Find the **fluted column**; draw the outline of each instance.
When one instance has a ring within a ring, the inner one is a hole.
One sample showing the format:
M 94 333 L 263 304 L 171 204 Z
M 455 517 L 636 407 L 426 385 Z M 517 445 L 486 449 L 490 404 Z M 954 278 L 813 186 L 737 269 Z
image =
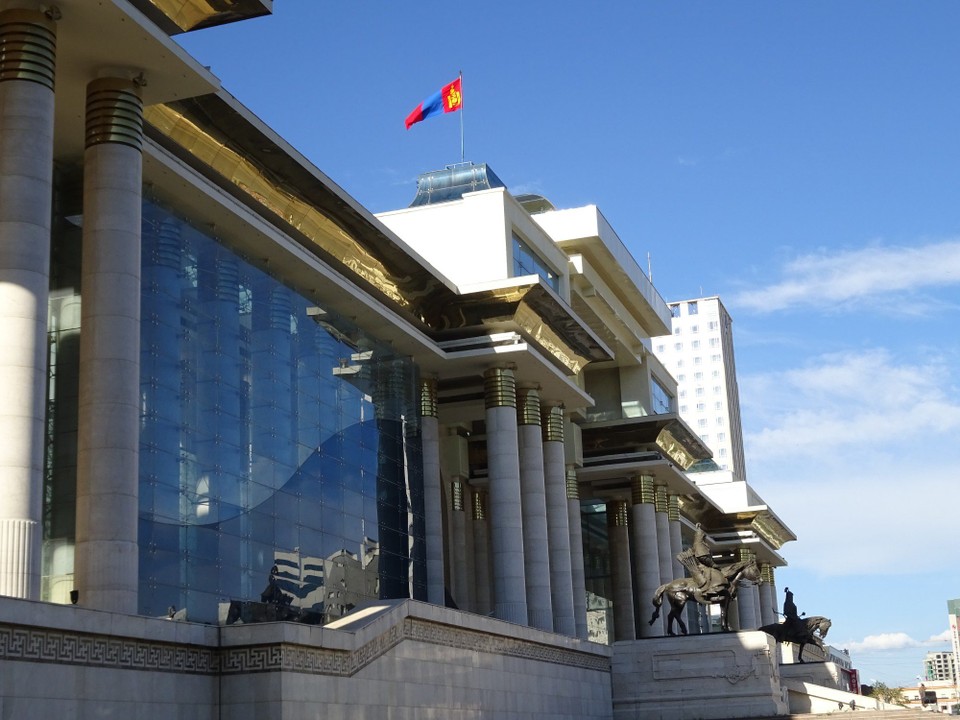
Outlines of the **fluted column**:
M 495 597 L 494 602 L 495 616 L 500 619 L 524 625 L 528 623 L 521 502 L 521 491 L 516 406 L 516 385 L 513 371 L 506 368 L 490 368 L 484 376 L 490 512 L 492 523 L 490 528 Z
M 612 578 L 612 584 L 614 627 L 614 640 L 633 640 L 636 636 L 636 632 L 631 571 L 628 503 L 622 500 L 606 502 L 609 553 Z
M 521 387 L 517 392 L 517 412 L 524 553 L 524 564 L 529 625 L 548 631 L 553 631 L 553 618 L 550 577 L 549 541 L 547 524 L 543 450 L 539 391 L 532 387 Z
M 472 494 L 474 549 L 473 547 L 475 590 L 475 609 L 478 614 L 489 615 L 493 612 L 489 544 L 489 529 L 487 511 L 487 490 L 479 489 Z
M 773 624 L 777 622 L 776 609 L 776 599 L 773 593 L 773 567 L 768 563 L 761 564 L 761 583 L 759 587 L 760 610 L 761 618 L 761 625 Z
M 584 640 L 588 639 L 588 629 L 586 617 L 586 594 L 581 515 L 580 506 L 578 481 L 575 467 L 569 465 L 566 470 L 566 490 L 568 517 L 570 534 L 571 576 L 573 591 L 573 602 L 576 636 Z
M 564 445 L 564 409 L 558 405 L 542 409 L 542 430 L 550 574 L 551 597 L 554 631 L 571 636 L 576 636 L 574 609 L 570 540 L 570 523 L 567 504 Z
M 650 637 L 664 635 L 663 613 L 651 626 L 649 619 L 654 610 L 652 602 L 653 597 L 661 583 L 656 519 L 655 514 L 655 500 L 654 477 L 647 475 L 638 475 L 632 479 L 631 538 L 635 574 L 634 583 L 639 620 L 638 628 L 638 637 Z
M 741 581 L 737 595 L 737 606 L 740 630 L 752 630 L 757 628 L 757 604 L 758 599 L 755 594 L 756 586 L 752 583 Z M 746 548 L 738 548 L 738 560 L 745 561 L 753 557 L 752 551 Z
M 48 307 L 53 154 L 55 26 L 44 14 L 27 10 L 0 11 L 0 310 L 0 382 L 5 392 L 0 408 L 0 573 L 0 595 L 39 600 L 41 565 L 41 530 L 46 374 L 46 340 Z
M 81 325 L 77 489 L 76 583 L 80 605 L 103 610 L 137 613 L 138 573 L 137 521 L 138 511 L 141 185 L 142 105 L 137 86 L 129 80 L 104 78 L 92 81 L 87 88 L 86 147 L 84 158 L 84 211 L 82 271 L 82 321 Z
M 441 488 L 440 455 L 437 391 L 437 381 L 433 378 L 424 378 L 420 384 L 420 399 L 425 528 L 427 583 L 427 596 L 428 602 L 439 605 L 444 605 L 443 508 Z

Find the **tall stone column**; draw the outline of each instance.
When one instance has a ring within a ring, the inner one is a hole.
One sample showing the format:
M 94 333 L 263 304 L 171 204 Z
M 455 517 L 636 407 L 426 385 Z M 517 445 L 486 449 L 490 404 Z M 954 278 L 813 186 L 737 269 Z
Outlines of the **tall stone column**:
M 0 595 L 39 600 L 41 567 L 41 530 L 46 374 L 46 341 L 48 308 L 53 157 L 55 26 L 44 14 L 27 10 L 0 11 L 0 309 L 0 381 L 5 392 L 0 408 L 0 533 Z
M 495 596 L 494 605 L 496 618 L 524 625 L 528 623 L 521 502 L 521 490 L 516 405 L 516 383 L 513 371 L 506 368 L 491 368 L 484 373 L 490 513 L 492 520 L 490 531 Z
M 651 625 L 648 620 L 653 613 L 652 598 L 661 584 L 655 504 L 654 477 L 647 475 L 637 475 L 632 480 L 631 543 L 635 571 L 634 586 L 639 617 L 638 637 L 651 637 L 663 635 L 665 631 L 663 619 L 664 613 Z
M 581 639 L 588 640 L 588 629 L 586 617 L 586 594 L 581 515 L 580 506 L 578 481 L 575 467 L 571 465 L 566 468 L 566 490 L 568 517 L 570 534 L 571 576 L 573 591 L 574 620 L 576 629 L 576 636 Z
M 489 615 L 493 612 L 489 544 L 489 529 L 487 513 L 487 491 L 482 489 L 476 489 L 472 496 L 473 518 L 475 603 L 476 613 L 484 615 Z
M 529 625 L 544 630 L 553 632 L 553 616 L 550 579 L 550 566 L 544 473 L 544 465 L 539 392 L 536 388 L 525 386 L 517 390 L 517 412 L 523 533 L 524 541 L 524 564 Z
M 756 585 L 742 580 L 737 595 L 737 606 L 740 630 L 752 630 L 757 628 L 757 609 L 758 599 L 756 595 Z M 752 551 L 746 548 L 738 548 L 738 560 L 745 561 L 753 557 Z
M 433 378 L 425 378 L 420 381 L 420 401 L 425 524 L 426 563 L 427 569 L 427 601 L 437 605 L 444 605 L 443 508 L 441 488 L 440 455 L 437 391 L 437 381 Z
M 615 500 L 606 503 L 608 537 L 612 582 L 614 633 L 614 640 L 631 640 L 636 638 L 636 631 L 630 553 L 629 518 L 628 503 L 623 500 Z
M 471 605 L 469 594 L 470 583 L 466 535 L 467 531 L 466 502 L 467 494 L 466 483 L 458 478 L 451 481 L 450 488 L 451 577 L 450 592 L 458 608 L 464 610 L 470 609 Z
M 776 609 L 776 599 L 773 593 L 773 568 L 768 562 L 761 564 L 761 583 L 759 590 L 761 625 L 773 624 L 777 622 Z
M 551 406 L 542 410 L 542 430 L 550 572 L 550 581 L 554 631 L 571 636 L 576 636 L 570 542 L 570 521 L 568 512 L 565 474 L 564 423 L 563 407 Z
M 685 569 L 676 556 L 683 550 L 682 539 L 682 532 L 680 520 L 679 501 L 679 497 L 675 494 L 668 494 L 668 508 L 667 513 L 669 525 L 672 565 L 672 579 L 677 579 L 685 576 Z
M 669 506 L 666 487 L 658 484 L 655 488 L 655 520 L 657 532 L 658 554 L 661 583 L 667 583 L 673 580 L 673 557 L 671 553 L 670 528 L 668 512 Z
M 92 81 L 87 87 L 86 146 L 84 157 L 84 212 L 83 233 L 77 496 L 76 582 L 80 606 L 133 614 L 137 612 L 138 578 L 137 514 L 138 510 L 141 178 L 142 106 L 137 86 L 129 80 L 104 78 Z

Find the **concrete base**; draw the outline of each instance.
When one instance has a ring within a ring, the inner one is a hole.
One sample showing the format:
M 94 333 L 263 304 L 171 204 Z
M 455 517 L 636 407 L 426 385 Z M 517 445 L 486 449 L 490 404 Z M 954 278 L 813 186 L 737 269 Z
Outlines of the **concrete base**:
M 281 622 L 214 626 L 132 616 L 0 597 L 0 718 L 43 718 L 179 720 L 457 720 L 611 720 L 609 647 L 414 601 L 387 601 L 323 627 Z
M 653 638 L 615 643 L 612 668 L 613 720 L 699 720 L 780 716 L 789 713 L 785 692 L 781 687 L 775 641 L 763 632 L 755 631 L 678 637 Z

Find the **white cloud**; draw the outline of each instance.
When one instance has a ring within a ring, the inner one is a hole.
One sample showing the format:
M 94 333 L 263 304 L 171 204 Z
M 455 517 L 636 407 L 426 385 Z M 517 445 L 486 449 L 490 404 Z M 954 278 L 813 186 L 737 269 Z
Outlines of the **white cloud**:
M 732 298 L 731 305 L 762 312 L 770 312 L 799 306 L 829 309 L 861 309 L 864 302 L 896 308 L 899 313 L 919 312 L 918 308 L 904 304 L 904 295 L 910 297 L 924 289 L 960 284 L 960 240 L 953 239 L 914 247 L 876 246 L 834 253 L 825 251 L 798 257 L 785 265 L 782 281 L 757 289 L 744 291 Z
M 740 383 L 744 414 L 754 428 L 746 433 L 747 454 L 752 462 L 794 457 L 806 453 L 822 454 L 855 447 L 859 453 L 884 450 L 895 444 L 941 436 L 945 439 L 955 435 L 960 426 L 960 397 L 951 397 L 952 369 L 948 363 L 935 357 L 900 363 L 884 348 L 850 353 L 821 355 L 800 368 L 745 376 Z
M 901 632 L 894 633 L 882 633 L 865 637 L 863 641 L 850 643 L 848 649 L 853 652 L 886 651 L 917 647 L 921 644 L 905 633 Z
M 926 642 L 926 644 L 932 644 L 949 643 L 952 639 L 951 634 L 951 630 L 948 628 L 941 633 L 936 635 L 931 636 Z
M 829 578 L 854 574 L 889 575 L 938 569 L 943 557 L 928 549 L 952 546 L 951 532 L 957 467 L 960 463 L 960 446 L 955 441 L 960 428 L 960 402 L 951 366 L 938 358 L 898 361 L 888 350 L 876 349 L 853 353 L 823 355 L 798 368 L 745 376 L 741 383 L 749 480 L 801 540 L 789 549 L 790 564 Z
M 949 629 L 942 634 L 930 637 L 927 641 L 917 641 L 904 632 L 892 632 L 866 636 L 862 641 L 849 643 L 847 649 L 854 653 L 893 651 L 941 644 L 949 641 Z

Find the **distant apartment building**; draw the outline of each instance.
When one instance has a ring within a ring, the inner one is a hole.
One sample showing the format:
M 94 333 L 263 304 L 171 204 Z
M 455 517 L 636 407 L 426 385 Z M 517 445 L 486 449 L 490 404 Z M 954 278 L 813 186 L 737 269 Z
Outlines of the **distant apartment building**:
M 956 677 L 956 661 L 954 652 L 950 651 L 941 651 L 939 652 L 928 652 L 924 660 L 924 676 L 926 680 L 949 681 L 953 682 Z
M 672 335 L 656 339 L 655 353 L 678 381 L 678 413 L 713 452 L 713 460 L 719 470 L 728 471 L 741 480 L 746 480 L 739 397 L 734 352 L 731 317 L 718 297 L 714 296 L 669 303 Z

